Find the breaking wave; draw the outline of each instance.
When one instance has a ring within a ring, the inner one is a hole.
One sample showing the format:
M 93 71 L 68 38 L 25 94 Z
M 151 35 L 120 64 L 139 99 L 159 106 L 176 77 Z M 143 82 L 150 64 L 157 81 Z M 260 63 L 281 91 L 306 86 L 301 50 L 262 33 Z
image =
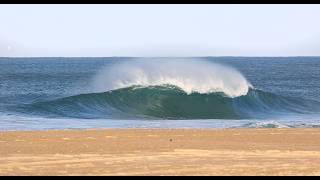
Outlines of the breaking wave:
M 286 116 L 294 114 L 310 114 L 320 112 L 320 103 L 313 101 L 299 98 L 285 97 L 255 89 L 246 79 L 242 74 L 233 68 L 200 60 L 195 60 L 183 61 L 175 60 L 159 62 L 160 60 L 141 61 L 137 60 L 133 60 L 114 64 L 107 67 L 100 71 L 94 79 L 93 88 L 95 93 L 83 94 L 45 102 L 40 102 L 23 106 L 18 110 L 29 114 L 54 117 L 87 118 L 134 119 L 224 119 L 232 120 L 241 119 L 264 119 L 276 117 Z

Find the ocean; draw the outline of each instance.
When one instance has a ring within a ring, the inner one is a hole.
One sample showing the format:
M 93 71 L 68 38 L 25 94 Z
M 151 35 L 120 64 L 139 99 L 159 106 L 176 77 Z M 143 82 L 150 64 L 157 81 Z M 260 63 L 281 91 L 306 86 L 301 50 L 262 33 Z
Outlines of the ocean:
M 108 58 L 0 58 L 0 131 L 27 130 L 73 129 L 118 128 L 301 128 L 320 128 L 320 57 L 213 57 L 191 58 L 129 58 L 112 57 Z

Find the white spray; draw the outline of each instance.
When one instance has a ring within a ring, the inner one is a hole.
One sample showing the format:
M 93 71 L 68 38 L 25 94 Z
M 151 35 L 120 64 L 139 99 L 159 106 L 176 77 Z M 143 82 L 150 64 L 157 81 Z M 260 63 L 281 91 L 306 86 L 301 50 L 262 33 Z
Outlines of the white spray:
M 190 60 L 171 60 L 130 60 L 113 64 L 102 69 L 97 75 L 94 80 L 94 87 L 96 92 L 106 92 L 106 91 L 129 87 L 137 85 L 142 86 L 150 86 L 173 85 L 179 87 L 187 93 L 197 92 L 203 94 L 217 92 L 222 92 L 230 97 L 237 97 L 247 94 L 251 85 L 242 74 L 233 68 L 218 64 L 202 60 L 198 60 L 194 59 Z

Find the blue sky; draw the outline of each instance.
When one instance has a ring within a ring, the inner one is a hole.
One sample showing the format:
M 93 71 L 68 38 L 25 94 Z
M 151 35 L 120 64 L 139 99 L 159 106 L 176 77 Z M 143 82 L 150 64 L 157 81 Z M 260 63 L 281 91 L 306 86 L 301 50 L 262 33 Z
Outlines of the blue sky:
M 0 56 L 127 56 L 320 56 L 320 5 L 0 5 Z

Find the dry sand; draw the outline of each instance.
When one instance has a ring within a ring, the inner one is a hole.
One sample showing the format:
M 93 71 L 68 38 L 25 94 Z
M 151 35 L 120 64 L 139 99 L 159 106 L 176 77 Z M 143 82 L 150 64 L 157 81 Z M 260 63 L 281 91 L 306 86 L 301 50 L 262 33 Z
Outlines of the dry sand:
M 110 130 L 76 130 L 54 131 L 20 132 L 0 132 L 0 175 L 320 175 L 320 129 L 239 129 L 217 130 L 199 130 L 193 129 L 187 130 L 177 129 L 173 130 L 163 129 L 132 129 Z

